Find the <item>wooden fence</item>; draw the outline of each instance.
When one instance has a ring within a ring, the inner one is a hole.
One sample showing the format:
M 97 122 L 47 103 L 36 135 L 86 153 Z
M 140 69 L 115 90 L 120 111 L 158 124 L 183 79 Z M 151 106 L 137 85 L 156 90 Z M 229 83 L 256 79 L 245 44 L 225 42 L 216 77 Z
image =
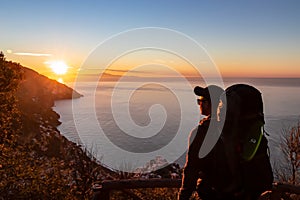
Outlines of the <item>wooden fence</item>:
M 133 197 L 133 199 L 140 200 L 140 198 L 131 193 L 126 190 L 130 189 L 151 188 L 180 188 L 181 184 L 181 179 L 125 179 L 121 180 L 107 180 L 100 183 L 94 185 L 93 189 L 94 193 L 94 200 L 110 200 L 110 192 L 113 190 L 121 190 Z M 274 183 L 272 191 L 266 193 L 260 198 L 263 200 L 278 200 L 282 199 L 286 200 L 291 199 L 286 193 L 298 195 L 300 196 L 300 186 L 290 185 L 291 184 Z

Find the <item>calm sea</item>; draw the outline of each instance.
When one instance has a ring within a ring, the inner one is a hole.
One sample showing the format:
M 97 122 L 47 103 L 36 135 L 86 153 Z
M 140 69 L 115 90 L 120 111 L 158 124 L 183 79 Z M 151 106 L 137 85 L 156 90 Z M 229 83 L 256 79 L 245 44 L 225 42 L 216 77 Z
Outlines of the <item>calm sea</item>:
M 62 123 L 58 128 L 65 137 L 72 141 L 83 145 L 89 150 L 104 164 L 112 168 L 130 170 L 146 165 L 149 160 L 156 159 L 160 156 L 170 162 L 177 162 L 182 166 L 185 161 L 185 151 L 187 147 L 187 140 L 189 132 L 196 126 L 200 118 L 195 96 L 192 89 L 196 85 L 204 85 L 195 81 L 191 84 L 179 81 L 138 82 L 123 82 L 119 84 L 112 82 L 104 82 L 100 84 L 88 82 L 80 82 L 73 85 L 77 91 L 85 96 L 79 99 L 56 101 L 54 110 L 60 114 Z M 237 83 L 247 83 L 254 86 L 261 91 L 263 98 L 266 123 L 265 128 L 269 135 L 269 144 L 271 151 L 271 162 L 275 162 L 280 155 L 280 138 L 283 130 L 296 125 L 300 119 L 300 79 L 257 79 L 224 79 L 224 87 Z

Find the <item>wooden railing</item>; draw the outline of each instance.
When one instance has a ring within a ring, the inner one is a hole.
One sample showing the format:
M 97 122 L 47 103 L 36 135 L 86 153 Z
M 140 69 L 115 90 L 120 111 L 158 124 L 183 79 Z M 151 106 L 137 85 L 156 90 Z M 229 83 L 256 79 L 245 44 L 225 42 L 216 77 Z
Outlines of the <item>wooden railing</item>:
M 121 190 L 126 192 L 127 194 L 127 189 L 151 188 L 180 188 L 181 184 L 181 179 L 125 179 L 121 180 L 110 180 L 104 181 L 100 184 L 96 184 L 93 188 L 94 192 L 94 200 L 109 200 L 110 196 L 110 191 L 113 190 Z M 140 199 L 137 196 L 136 199 Z M 133 194 L 128 194 L 131 195 Z
M 107 180 L 100 183 L 94 185 L 93 189 L 94 193 L 94 200 L 110 200 L 110 192 L 113 190 L 121 190 L 128 194 L 128 189 L 151 188 L 180 188 L 181 184 L 181 179 L 125 179 L 121 180 Z M 300 186 L 290 185 L 291 184 L 274 183 L 272 191 L 267 192 L 260 198 L 263 200 L 270 200 L 291 199 L 285 194 L 288 193 L 298 195 L 300 195 Z M 133 195 L 133 199 L 141 199 L 132 193 L 128 195 Z

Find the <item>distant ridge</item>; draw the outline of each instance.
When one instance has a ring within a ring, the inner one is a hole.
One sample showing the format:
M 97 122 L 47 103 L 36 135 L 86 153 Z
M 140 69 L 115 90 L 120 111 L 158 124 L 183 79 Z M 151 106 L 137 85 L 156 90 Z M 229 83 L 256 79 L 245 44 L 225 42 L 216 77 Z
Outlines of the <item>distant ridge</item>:
M 78 92 L 67 86 L 55 80 L 50 79 L 47 77 L 33 70 L 26 67 L 22 67 L 23 73 L 23 79 L 20 85 L 19 94 L 20 95 L 26 95 L 24 94 L 34 97 L 41 96 L 40 91 L 44 94 L 51 95 L 51 97 L 54 100 L 69 99 L 82 97 L 83 95 L 79 94 Z

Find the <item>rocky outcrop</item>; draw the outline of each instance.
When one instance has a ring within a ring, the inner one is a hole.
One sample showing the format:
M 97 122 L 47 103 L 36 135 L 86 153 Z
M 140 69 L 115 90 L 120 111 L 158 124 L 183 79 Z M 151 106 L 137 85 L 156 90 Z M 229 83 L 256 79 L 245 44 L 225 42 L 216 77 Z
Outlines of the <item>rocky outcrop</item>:
M 54 80 L 52 80 L 43 75 L 42 75 L 31 69 L 24 67 L 22 67 L 23 75 L 23 79 L 20 85 L 20 87 L 18 93 L 19 96 L 27 97 L 32 97 L 32 100 L 38 102 L 42 102 L 48 99 L 49 100 L 58 100 L 65 99 L 78 98 L 82 96 L 82 95 L 75 91 L 71 88 Z
M 21 67 L 23 77 L 19 85 L 16 96 L 17 96 L 19 109 L 21 112 L 21 118 L 23 126 L 23 137 L 24 141 L 28 141 L 35 136 L 41 131 L 41 127 L 47 126 L 51 126 L 55 128 L 60 124 L 59 119 L 60 116 L 52 109 L 55 100 L 67 99 L 78 98 L 83 96 L 71 88 L 54 80 L 52 80 L 30 69 L 25 67 Z

